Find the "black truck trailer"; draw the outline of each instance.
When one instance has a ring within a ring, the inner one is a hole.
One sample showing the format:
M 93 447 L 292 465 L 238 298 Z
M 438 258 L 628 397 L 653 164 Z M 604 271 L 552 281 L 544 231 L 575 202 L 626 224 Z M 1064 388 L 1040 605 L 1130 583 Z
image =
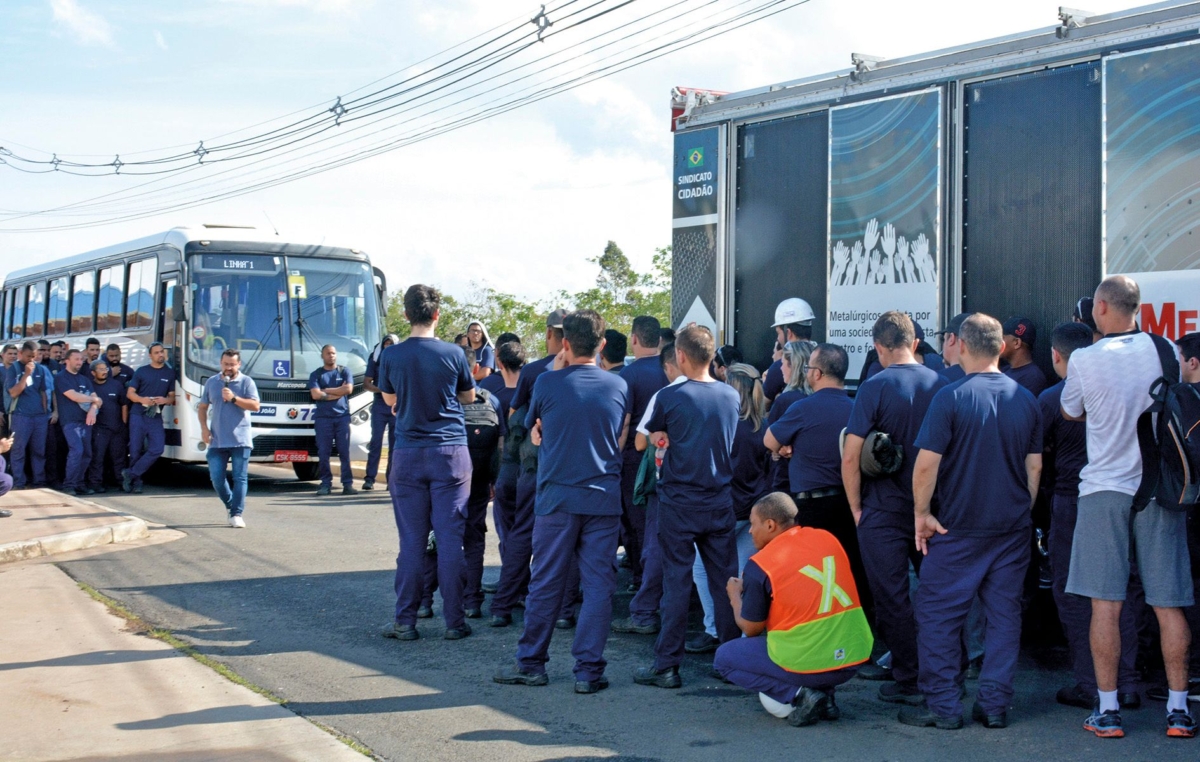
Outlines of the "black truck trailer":
M 1141 327 L 1172 338 L 1200 328 L 1200 2 L 1175 1 L 1099 16 L 1061 7 L 1057 26 L 892 61 L 854 53 L 850 69 L 731 94 L 679 88 L 673 93 L 674 170 L 672 323 L 706 323 L 760 368 L 768 364 L 775 335 L 770 328 L 776 303 L 794 295 L 810 302 L 816 314 L 815 337 L 847 346 L 854 376 L 871 346 L 870 329 L 877 315 L 889 309 L 905 309 L 930 334 L 960 310 L 981 311 L 997 317 L 1026 316 L 1042 328 L 1035 358 L 1049 371 L 1049 332 L 1108 274 L 1129 273 L 1142 287 Z

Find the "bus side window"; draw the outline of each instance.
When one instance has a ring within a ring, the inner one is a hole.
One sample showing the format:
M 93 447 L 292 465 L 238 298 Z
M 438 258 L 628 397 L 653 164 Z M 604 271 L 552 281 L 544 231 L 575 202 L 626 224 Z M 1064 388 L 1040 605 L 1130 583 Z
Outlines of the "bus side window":
M 15 339 L 23 339 L 25 336 L 24 324 L 25 320 L 25 287 L 19 287 L 10 292 L 12 300 L 12 315 L 9 322 L 10 330 L 10 336 Z
M 46 284 L 42 282 L 28 286 L 26 334 L 27 338 L 37 338 L 42 337 L 44 333 L 45 309 L 45 298 Z
M 69 295 L 66 275 L 49 281 L 48 316 L 47 315 L 46 336 L 61 336 L 65 334 L 67 329 L 68 303 Z
M 100 285 L 98 294 L 97 331 L 115 331 L 121 328 L 124 297 L 124 265 L 119 265 L 106 268 L 100 272 Z
M 157 259 L 147 258 L 130 264 L 126 296 L 126 306 L 125 325 L 127 329 L 152 328 L 155 291 L 157 272 Z
M 95 323 L 95 272 L 90 271 L 73 276 L 70 318 L 70 333 L 92 333 Z

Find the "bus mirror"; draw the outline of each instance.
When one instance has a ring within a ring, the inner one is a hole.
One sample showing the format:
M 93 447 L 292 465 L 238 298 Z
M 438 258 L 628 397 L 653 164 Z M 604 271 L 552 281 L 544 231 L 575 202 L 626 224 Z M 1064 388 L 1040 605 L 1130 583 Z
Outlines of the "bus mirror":
M 184 302 L 185 291 L 183 285 L 174 285 L 171 291 L 171 300 L 172 320 L 179 322 L 186 322 L 186 308 Z

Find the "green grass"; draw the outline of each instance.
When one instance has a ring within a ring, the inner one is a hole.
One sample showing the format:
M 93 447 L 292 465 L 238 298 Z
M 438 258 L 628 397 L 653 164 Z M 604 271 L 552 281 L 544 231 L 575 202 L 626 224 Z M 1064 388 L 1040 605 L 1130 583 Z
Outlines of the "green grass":
M 265 688 L 249 681 L 227 666 L 196 650 L 194 646 L 177 637 L 167 629 L 152 627 L 122 603 L 103 594 L 89 584 L 73 578 L 82 591 L 108 608 L 111 613 L 127 622 L 129 630 L 161 641 L 216 672 L 228 680 L 282 706 L 287 706 L 288 701 Z M 353 750 L 371 759 L 380 759 L 370 749 L 354 739 L 310 718 L 303 717 L 309 722 L 325 731 Z

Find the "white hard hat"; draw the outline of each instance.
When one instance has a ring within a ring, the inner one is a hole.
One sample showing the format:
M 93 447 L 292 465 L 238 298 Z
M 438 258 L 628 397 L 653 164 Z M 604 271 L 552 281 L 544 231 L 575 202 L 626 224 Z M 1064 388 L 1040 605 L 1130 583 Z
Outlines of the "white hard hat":
M 802 299 L 793 297 L 785 300 L 778 305 L 775 311 L 775 321 L 772 327 L 777 327 L 785 325 L 800 323 L 804 324 L 811 323 L 815 318 L 814 312 L 808 302 Z

